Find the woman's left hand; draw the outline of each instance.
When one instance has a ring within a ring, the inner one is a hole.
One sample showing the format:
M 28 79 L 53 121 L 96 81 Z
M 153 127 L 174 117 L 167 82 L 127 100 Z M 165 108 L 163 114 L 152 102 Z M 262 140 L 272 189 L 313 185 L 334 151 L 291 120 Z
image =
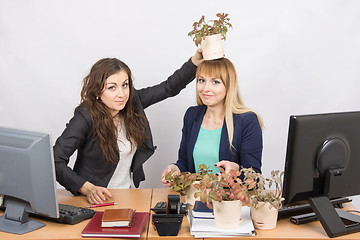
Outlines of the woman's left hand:
M 230 173 L 231 170 L 238 171 L 239 171 L 239 165 L 237 163 L 225 160 L 224 160 L 217 162 L 215 165 L 215 167 L 221 167 L 225 169 L 225 173 Z

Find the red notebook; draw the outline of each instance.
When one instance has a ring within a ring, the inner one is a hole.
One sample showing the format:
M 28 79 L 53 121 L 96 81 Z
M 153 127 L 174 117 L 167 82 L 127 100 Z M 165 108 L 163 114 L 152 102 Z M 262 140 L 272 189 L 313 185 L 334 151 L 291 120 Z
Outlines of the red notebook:
M 104 212 L 99 212 L 94 213 L 95 214 L 83 230 L 82 233 L 82 237 L 115 237 L 136 238 L 140 238 L 142 232 L 149 218 L 150 214 L 149 212 L 135 212 L 133 218 L 131 227 L 107 227 L 101 228 L 102 217 Z

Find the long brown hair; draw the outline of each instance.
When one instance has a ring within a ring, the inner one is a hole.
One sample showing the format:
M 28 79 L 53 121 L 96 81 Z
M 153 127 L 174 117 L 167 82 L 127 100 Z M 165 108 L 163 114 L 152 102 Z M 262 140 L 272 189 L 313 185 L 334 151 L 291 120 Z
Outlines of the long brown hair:
M 110 76 L 121 71 L 125 71 L 128 75 L 129 91 L 129 98 L 125 106 L 119 113 L 124 123 L 126 131 L 126 138 L 131 142 L 131 148 L 137 147 L 142 149 L 145 132 L 145 116 L 133 102 L 134 89 L 132 76 L 130 68 L 124 63 L 118 59 L 114 58 L 105 58 L 96 62 L 92 67 L 89 74 L 83 79 L 83 86 L 81 92 L 81 101 L 80 105 L 87 105 L 89 109 L 94 127 L 102 150 L 104 158 L 108 161 L 116 163 L 119 159 L 119 151 L 117 143 L 117 129 L 113 121 L 113 117 L 110 113 L 107 106 L 103 103 L 99 97 L 104 88 L 106 79 Z
M 226 88 L 226 94 L 224 106 L 225 108 L 225 120 L 227 128 L 229 141 L 230 146 L 233 147 L 232 143 L 233 137 L 234 128 L 233 121 L 233 114 L 239 114 L 251 111 L 256 114 L 261 128 L 263 128 L 263 122 L 260 116 L 253 110 L 245 106 L 240 95 L 236 71 L 234 66 L 230 60 L 226 58 L 211 60 L 202 62 L 197 69 L 196 77 L 197 81 L 200 75 L 206 75 L 214 77 L 222 80 Z M 200 97 L 196 91 L 196 99 L 198 105 L 204 105 Z

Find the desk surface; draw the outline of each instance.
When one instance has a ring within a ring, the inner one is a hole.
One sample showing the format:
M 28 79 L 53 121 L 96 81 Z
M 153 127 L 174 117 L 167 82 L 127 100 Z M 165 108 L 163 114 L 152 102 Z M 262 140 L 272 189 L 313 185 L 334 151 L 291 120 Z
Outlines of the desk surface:
M 75 225 L 61 224 L 38 218 L 37 220 L 47 224 L 46 226 L 38 230 L 22 235 L 18 235 L 0 232 L 0 239 L 3 240 L 29 239 L 33 240 L 56 239 L 104 239 L 108 240 L 111 238 L 82 238 L 81 233 L 84 228 L 89 221 L 89 219 Z M 150 206 L 152 193 L 152 189 L 118 189 L 110 191 L 114 197 L 110 200 L 119 203 L 117 205 L 95 208 L 93 209 L 97 211 L 103 211 L 107 208 L 132 208 L 142 212 L 150 212 Z M 74 196 L 66 190 L 60 189 L 58 191 L 58 199 L 60 203 L 84 207 L 88 204 L 85 196 Z M 140 239 L 146 239 L 148 227 L 145 227 Z
M 166 188 L 158 188 L 156 189 L 125 189 L 111 190 L 114 198 L 110 200 L 117 202 L 117 205 L 98 208 L 95 210 L 102 211 L 106 208 L 122 208 L 129 207 L 141 211 L 149 212 L 151 207 L 155 205 L 159 201 L 167 201 L 167 194 L 174 194 L 173 190 Z M 278 222 L 276 229 L 270 230 L 256 230 L 257 234 L 255 237 L 247 237 L 242 239 L 248 239 L 250 238 L 268 240 L 283 239 L 305 239 L 310 240 L 329 239 L 326 233 L 319 222 L 313 222 L 302 225 L 295 225 L 290 223 L 288 219 L 283 219 Z M 22 235 L 17 235 L 0 232 L 0 240 L 10 239 L 12 240 L 21 239 L 41 240 L 48 239 L 86 239 L 81 237 L 81 232 L 89 220 L 84 221 L 76 225 L 60 224 L 49 221 L 38 219 L 48 225 L 33 232 Z M 140 239 L 160 239 L 164 240 L 171 239 L 195 239 L 190 235 L 189 228 L 189 222 L 185 216 L 178 236 L 170 237 L 160 237 L 157 233 L 152 223 L 151 218 L 143 232 Z M 83 206 L 88 205 L 85 196 L 79 196 L 75 197 L 65 190 L 58 190 L 58 198 L 60 203 L 79 206 Z M 338 237 L 335 239 L 360 239 L 360 232 Z M 352 209 L 352 204 L 344 204 L 346 209 Z M 108 240 L 111 238 L 88 238 L 91 239 L 104 239 Z M 242 238 L 226 238 L 229 240 Z M 213 240 L 217 238 L 211 238 Z
M 309 223 L 302 225 L 297 225 L 290 223 L 288 218 L 279 220 L 276 228 L 271 230 L 256 230 L 256 237 L 232 238 L 226 238 L 227 240 L 242 239 L 256 239 L 264 240 L 287 239 L 303 239 L 312 240 L 329 239 L 329 238 L 319 222 L 318 221 Z M 158 235 L 151 225 L 148 232 L 148 239 L 190 239 L 195 239 L 190 233 L 190 229 L 188 219 L 184 218 L 181 228 L 177 237 L 159 237 Z M 167 195 L 175 193 L 170 189 L 161 188 L 163 189 L 153 189 L 152 206 L 156 204 L 156 202 L 161 201 L 167 201 Z M 338 237 L 335 239 L 360 239 L 360 232 L 356 233 Z M 352 204 L 344 204 L 344 207 L 350 209 L 352 208 Z M 214 240 L 223 240 L 223 238 L 208 238 Z

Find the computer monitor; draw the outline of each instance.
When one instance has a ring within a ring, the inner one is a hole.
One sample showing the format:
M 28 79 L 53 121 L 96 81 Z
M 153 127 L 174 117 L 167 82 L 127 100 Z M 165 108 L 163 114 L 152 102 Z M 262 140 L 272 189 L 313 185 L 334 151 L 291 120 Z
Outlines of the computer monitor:
M 308 200 L 313 210 L 317 216 L 329 237 L 333 237 L 360 230 L 359 224 L 360 220 L 359 216 L 334 208 L 329 199 L 352 196 L 360 194 L 360 112 L 342 112 L 340 113 L 334 113 L 307 115 L 290 116 L 287 147 L 285 167 L 283 197 L 285 198 L 284 205 L 288 205 L 301 200 Z M 343 220 L 350 217 L 352 225 L 345 225 Z
M 29 232 L 45 226 L 45 224 L 28 218 L 29 213 L 37 214 L 55 218 L 59 218 L 59 213 L 56 192 L 56 185 L 52 146 L 50 134 L 41 133 L 0 127 L 0 194 L 4 195 L 3 205 L 5 206 L 5 214 L 0 217 L 0 231 L 11 233 L 21 234 Z

